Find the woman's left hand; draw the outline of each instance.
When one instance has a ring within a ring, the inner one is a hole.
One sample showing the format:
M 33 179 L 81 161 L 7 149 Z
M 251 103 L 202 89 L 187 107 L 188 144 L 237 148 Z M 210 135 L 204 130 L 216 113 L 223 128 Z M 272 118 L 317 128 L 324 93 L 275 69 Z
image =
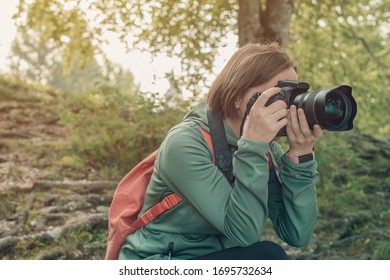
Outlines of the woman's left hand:
M 298 111 L 295 105 L 291 105 L 287 118 L 288 122 L 286 127 L 287 137 L 289 145 L 289 155 L 294 157 L 298 157 L 304 155 L 312 153 L 314 146 L 316 142 L 323 134 L 323 130 L 318 124 L 314 125 L 313 130 L 310 129 L 303 109 L 299 108 Z

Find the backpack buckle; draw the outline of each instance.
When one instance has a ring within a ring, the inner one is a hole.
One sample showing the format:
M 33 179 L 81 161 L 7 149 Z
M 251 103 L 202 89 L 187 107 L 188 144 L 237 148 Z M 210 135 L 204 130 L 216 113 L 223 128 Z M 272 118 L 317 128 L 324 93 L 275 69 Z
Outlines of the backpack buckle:
M 226 172 L 229 168 L 231 164 L 231 155 L 229 151 L 224 151 L 226 152 L 220 152 L 222 153 L 215 154 L 216 163 L 219 168 L 223 171 Z

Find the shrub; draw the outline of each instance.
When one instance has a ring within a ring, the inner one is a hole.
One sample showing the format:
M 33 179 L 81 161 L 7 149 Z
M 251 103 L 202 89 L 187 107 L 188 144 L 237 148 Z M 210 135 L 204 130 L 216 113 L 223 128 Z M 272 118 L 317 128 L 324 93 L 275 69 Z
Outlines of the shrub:
M 184 112 L 181 108 L 175 109 L 169 107 L 155 95 L 144 96 L 136 92 L 122 93 L 117 87 L 101 82 L 83 93 L 69 96 L 62 111 L 62 121 L 69 130 L 69 141 L 67 161 L 72 158 L 80 168 L 80 162 L 86 167 L 91 167 L 99 172 L 102 177 L 110 178 L 121 177 L 146 155 L 158 147 L 170 127 L 179 121 Z

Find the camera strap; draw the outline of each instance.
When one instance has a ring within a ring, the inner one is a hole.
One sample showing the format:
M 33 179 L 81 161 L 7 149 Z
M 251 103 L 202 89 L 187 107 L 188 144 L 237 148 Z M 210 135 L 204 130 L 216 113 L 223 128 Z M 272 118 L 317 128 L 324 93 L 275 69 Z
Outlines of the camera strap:
M 222 118 L 216 113 L 209 110 L 207 110 L 207 115 L 210 131 L 211 136 L 214 149 L 214 154 L 215 162 L 219 169 L 224 175 L 230 184 L 234 183 L 235 178 L 233 174 L 232 159 L 232 154 L 227 141 L 224 125 Z
M 248 102 L 246 106 L 246 110 L 243 118 L 241 122 L 240 131 L 240 137 L 242 136 L 243 132 L 244 125 L 247 117 L 248 116 L 251 109 L 254 104 L 258 98 L 261 94 L 263 92 L 256 92 L 250 99 Z

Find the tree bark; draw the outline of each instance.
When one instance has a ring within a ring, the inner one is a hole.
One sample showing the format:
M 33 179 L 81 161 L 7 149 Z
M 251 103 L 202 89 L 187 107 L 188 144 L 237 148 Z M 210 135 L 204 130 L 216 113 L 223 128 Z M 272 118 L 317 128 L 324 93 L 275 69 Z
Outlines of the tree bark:
M 239 34 L 239 45 L 241 46 L 256 39 L 260 37 L 263 32 L 263 28 L 260 21 L 261 2 L 258 0 L 239 0 L 238 26 Z
M 287 47 L 288 41 L 288 35 L 291 18 L 294 10 L 294 0 L 267 0 L 267 5 L 265 13 L 261 17 L 265 32 L 264 31 L 264 36 L 268 38 L 273 38 L 277 39 L 282 47 Z
M 256 39 L 264 39 L 277 40 L 283 48 L 286 48 L 288 43 L 288 35 L 291 18 L 294 8 L 294 0 L 266 0 L 264 9 L 262 9 L 262 0 L 239 0 L 239 15 L 238 19 L 239 39 L 239 45 L 241 46 Z

